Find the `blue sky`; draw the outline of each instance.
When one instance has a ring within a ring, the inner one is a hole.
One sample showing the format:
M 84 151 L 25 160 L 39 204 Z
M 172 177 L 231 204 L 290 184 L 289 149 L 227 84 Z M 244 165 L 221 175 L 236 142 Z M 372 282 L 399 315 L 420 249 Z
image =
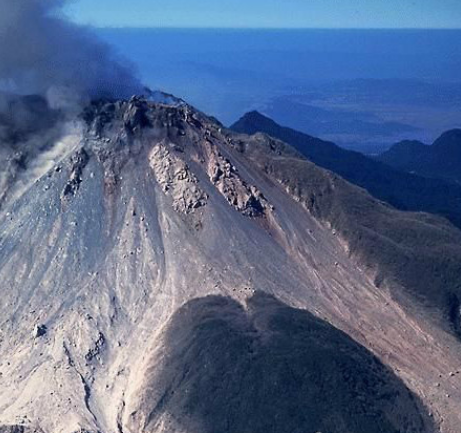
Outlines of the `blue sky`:
M 68 12 L 76 21 L 98 26 L 159 27 L 265 27 L 288 28 L 461 28 L 461 0 L 129 0 L 74 0 Z

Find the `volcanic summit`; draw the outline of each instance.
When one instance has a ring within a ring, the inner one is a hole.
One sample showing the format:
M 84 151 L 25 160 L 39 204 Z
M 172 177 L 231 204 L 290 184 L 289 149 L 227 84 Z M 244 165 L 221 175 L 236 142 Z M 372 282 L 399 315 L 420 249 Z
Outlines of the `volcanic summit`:
M 461 232 L 444 219 L 430 214 L 398 211 L 331 172 L 316 166 L 292 147 L 265 134 L 237 134 L 179 99 L 134 97 L 128 100 L 100 100 L 90 103 L 78 117 L 71 131 L 30 156 L 27 148 L 4 149 L 0 196 L 0 426 L 0 432 L 103 432 L 179 432 L 183 433 L 268 432 L 378 433 L 455 432 L 461 424 L 459 374 L 460 288 Z M 437 252 L 428 247 L 437 238 Z

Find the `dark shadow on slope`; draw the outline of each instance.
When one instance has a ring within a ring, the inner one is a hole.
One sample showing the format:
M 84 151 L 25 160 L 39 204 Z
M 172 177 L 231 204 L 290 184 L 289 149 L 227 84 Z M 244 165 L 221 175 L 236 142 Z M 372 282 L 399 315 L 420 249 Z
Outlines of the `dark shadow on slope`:
M 142 399 L 142 412 L 146 417 L 146 431 L 152 431 L 160 416 L 167 413 L 188 432 L 213 433 L 312 433 L 316 432 L 341 433 L 400 433 L 433 432 L 434 428 L 422 406 L 398 378 L 365 349 L 345 334 L 307 312 L 289 307 L 268 294 L 258 293 L 247 302 L 247 309 L 230 298 L 214 296 L 192 300 L 175 313 L 167 330 L 164 357 L 160 368 Z
M 42 433 L 41 430 L 33 429 L 35 428 L 30 428 L 25 426 L 17 425 L 0 425 L 0 433 Z

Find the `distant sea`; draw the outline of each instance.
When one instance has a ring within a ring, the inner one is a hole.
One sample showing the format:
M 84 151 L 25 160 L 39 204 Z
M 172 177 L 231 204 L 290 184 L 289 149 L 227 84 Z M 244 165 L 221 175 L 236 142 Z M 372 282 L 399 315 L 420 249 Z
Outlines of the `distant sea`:
M 146 84 L 155 89 L 161 89 L 183 98 L 203 111 L 218 118 L 225 124 L 230 124 L 247 111 L 257 109 L 283 123 L 314 135 L 333 140 L 344 146 L 370 153 L 374 153 L 403 138 L 417 138 L 429 142 L 446 129 L 461 126 L 461 30 L 239 30 L 195 29 L 97 29 L 98 33 L 135 66 Z

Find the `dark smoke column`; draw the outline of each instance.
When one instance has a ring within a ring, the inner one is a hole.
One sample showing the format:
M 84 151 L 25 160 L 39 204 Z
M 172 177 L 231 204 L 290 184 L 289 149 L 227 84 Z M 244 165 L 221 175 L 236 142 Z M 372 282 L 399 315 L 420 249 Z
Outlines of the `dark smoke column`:
M 91 30 L 77 25 L 66 19 L 62 10 L 67 0 L 0 0 L 0 89 L 22 94 L 31 93 L 78 99 L 102 97 L 112 97 L 116 98 L 127 97 L 143 91 L 141 83 L 133 74 L 133 70 L 124 59 L 119 59 L 109 47 L 95 37 Z

